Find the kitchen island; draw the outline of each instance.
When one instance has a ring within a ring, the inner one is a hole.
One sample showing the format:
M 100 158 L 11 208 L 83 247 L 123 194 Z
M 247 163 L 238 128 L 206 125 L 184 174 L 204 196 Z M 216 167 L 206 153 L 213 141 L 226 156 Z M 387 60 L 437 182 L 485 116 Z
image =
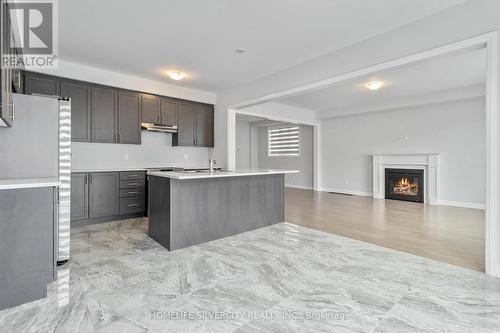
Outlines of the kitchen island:
M 238 170 L 236 171 L 218 171 L 214 172 L 202 171 L 167 172 L 148 172 L 149 186 L 149 236 L 154 239 L 169 250 L 175 250 L 248 231 L 278 223 L 284 222 L 284 174 L 299 172 L 288 170 Z

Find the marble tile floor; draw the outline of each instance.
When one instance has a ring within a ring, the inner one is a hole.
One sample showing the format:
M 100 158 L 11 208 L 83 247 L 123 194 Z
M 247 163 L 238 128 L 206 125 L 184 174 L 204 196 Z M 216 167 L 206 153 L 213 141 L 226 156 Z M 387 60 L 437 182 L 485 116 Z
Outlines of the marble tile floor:
M 147 219 L 135 219 L 76 228 L 72 232 L 72 260 L 58 270 L 59 279 L 50 285 L 47 298 L 0 312 L 0 332 L 267 332 L 500 332 L 500 280 L 478 272 L 319 231 L 284 223 L 173 252 L 169 252 L 147 236 Z

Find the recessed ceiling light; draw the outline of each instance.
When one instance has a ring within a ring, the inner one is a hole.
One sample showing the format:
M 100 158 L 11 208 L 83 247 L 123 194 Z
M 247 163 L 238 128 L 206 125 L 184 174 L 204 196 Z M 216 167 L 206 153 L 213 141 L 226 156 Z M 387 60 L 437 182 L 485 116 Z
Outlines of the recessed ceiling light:
M 235 53 L 240 54 L 241 54 L 245 53 L 245 49 L 241 48 L 237 48 L 235 51 Z
M 371 81 L 366 84 L 366 87 L 371 90 L 377 90 L 381 88 L 384 84 L 384 82 L 383 81 L 375 80 L 373 81 Z
M 170 78 L 174 80 L 181 80 L 185 77 L 185 73 L 178 71 L 172 71 L 167 73 Z

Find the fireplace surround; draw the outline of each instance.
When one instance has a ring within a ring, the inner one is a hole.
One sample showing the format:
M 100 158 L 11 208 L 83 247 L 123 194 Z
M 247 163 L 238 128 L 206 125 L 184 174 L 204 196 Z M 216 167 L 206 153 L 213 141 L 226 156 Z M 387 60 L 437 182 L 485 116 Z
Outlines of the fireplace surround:
M 440 205 L 440 154 L 434 153 L 423 153 L 421 154 L 394 154 L 380 155 L 376 154 L 372 155 L 373 173 L 373 197 L 379 199 L 385 199 L 385 169 L 401 169 L 424 170 L 423 181 L 424 187 L 422 195 L 424 203 L 432 205 Z

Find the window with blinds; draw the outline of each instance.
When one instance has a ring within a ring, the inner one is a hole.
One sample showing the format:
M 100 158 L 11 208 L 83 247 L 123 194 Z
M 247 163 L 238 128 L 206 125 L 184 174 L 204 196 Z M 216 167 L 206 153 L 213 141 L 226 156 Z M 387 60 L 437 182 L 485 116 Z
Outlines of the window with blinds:
M 268 129 L 268 156 L 300 156 L 300 130 L 299 126 L 291 125 L 292 126 L 270 127 Z

